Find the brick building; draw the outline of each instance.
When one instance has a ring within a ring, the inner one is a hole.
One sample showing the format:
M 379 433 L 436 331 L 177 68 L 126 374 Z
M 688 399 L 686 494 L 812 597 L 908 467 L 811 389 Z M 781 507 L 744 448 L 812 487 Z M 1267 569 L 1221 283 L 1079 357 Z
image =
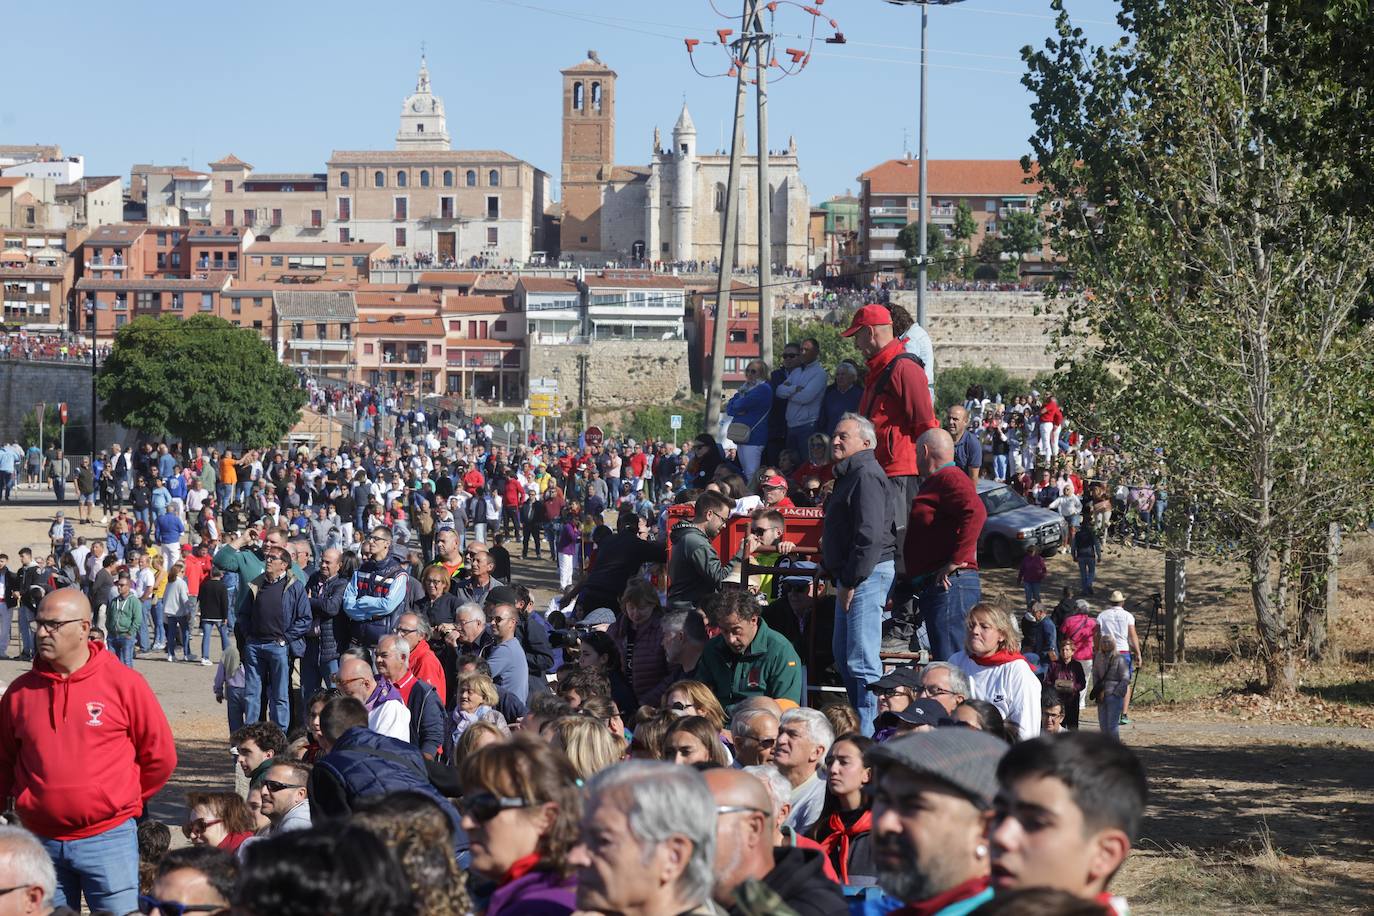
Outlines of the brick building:
M 757 358 L 760 352 L 759 288 L 732 280 L 729 315 L 727 321 L 726 355 L 722 380 L 726 387 L 737 386 L 745 381 L 744 369 L 749 362 Z M 704 390 L 705 380 L 710 379 L 716 318 L 716 297 L 714 291 L 695 293 L 691 299 L 691 308 L 693 332 L 691 346 L 694 387 Z
M 284 282 L 314 283 L 323 280 L 367 282 L 372 261 L 390 257 L 390 248 L 383 243 L 339 243 L 298 239 L 292 241 L 250 242 L 243 254 L 242 278 L 248 282 Z

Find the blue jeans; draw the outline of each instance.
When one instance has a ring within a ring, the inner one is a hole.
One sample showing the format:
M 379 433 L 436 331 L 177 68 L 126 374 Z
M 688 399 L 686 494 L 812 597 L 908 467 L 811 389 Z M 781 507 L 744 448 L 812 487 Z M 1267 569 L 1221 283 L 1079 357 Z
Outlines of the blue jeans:
M 22 604 L 19 609 L 19 625 L 22 655 L 32 658 L 34 637 L 30 625 L 35 617 L 35 612 Z
M 808 440 L 815 431 L 815 421 L 795 427 L 789 427 L 787 431 L 785 448 L 793 450 L 799 461 L 805 462 L 809 455 L 809 449 Z
M 1035 601 L 1040 600 L 1041 594 L 1041 583 L 1025 581 L 1023 587 L 1027 608 Z
M 1079 554 L 1078 563 L 1080 574 L 1081 588 L 1083 592 L 1090 593 L 1095 579 L 1096 559 L 1092 552 L 1088 551 Z
M 115 636 L 111 635 L 108 640 L 110 648 L 121 662 L 130 668 L 134 667 L 134 636 Z
M 1099 729 L 1102 733 L 1119 740 L 1120 719 L 1122 715 L 1124 704 L 1124 696 L 1104 696 L 1098 702 L 1098 717 Z
M 218 629 L 222 654 L 227 648 L 230 637 L 230 630 L 226 623 L 221 621 L 201 621 L 201 647 L 200 654 L 202 659 L 208 660 L 210 656 L 209 649 L 211 630 Z
M 934 576 L 916 590 L 916 605 L 919 618 L 925 625 L 929 644 L 931 660 L 945 661 L 963 648 L 965 636 L 965 620 L 969 608 L 981 599 L 981 583 L 978 570 L 962 569 L 950 575 L 948 589 L 943 588 Z M 913 638 L 913 652 L 917 649 Z
M 276 643 L 248 643 L 244 660 L 245 670 L 245 715 L 248 722 L 257 722 L 262 712 L 261 705 L 262 686 L 265 674 L 270 694 L 270 719 L 285 731 L 290 725 L 289 686 L 290 660 L 287 647 Z
M 76 840 L 61 841 L 38 837 L 51 859 L 56 871 L 56 889 L 52 900 L 53 906 L 79 909 L 83 893 L 90 910 L 107 910 L 116 913 L 127 913 L 138 909 L 138 852 L 135 822 L 131 819 L 100 834 Z
M 168 652 L 174 654 L 178 645 L 181 649 L 183 658 L 190 659 L 191 618 L 190 615 L 165 618 L 167 648 Z
M 230 734 L 237 732 L 245 723 L 246 705 L 243 687 L 225 686 L 225 698 Z
M 6 602 L 0 600 L 0 657 L 7 657 L 13 618 L 12 610 Z
M 837 607 L 833 634 L 832 647 L 837 666 L 851 703 L 859 713 L 860 731 L 870 735 L 877 709 L 877 696 L 866 688 L 882 676 L 882 667 L 879 653 L 882 640 L 882 613 L 895 573 L 895 562 L 890 560 L 877 564 L 870 575 L 855 588 L 848 612 L 843 612 Z
M 1001 481 L 1006 480 L 1008 469 L 1008 456 L 1005 454 L 998 454 L 993 456 L 993 475 L 996 480 Z

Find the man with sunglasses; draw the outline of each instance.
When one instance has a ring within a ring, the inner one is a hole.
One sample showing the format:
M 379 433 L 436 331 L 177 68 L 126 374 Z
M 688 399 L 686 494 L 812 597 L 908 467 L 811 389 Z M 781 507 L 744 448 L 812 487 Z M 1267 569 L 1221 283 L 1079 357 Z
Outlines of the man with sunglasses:
M 387 526 L 377 526 L 370 531 L 363 543 L 364 560 L 345 589 L 343 608 L 350 621 L 351 643 L 371 649 L 375 647 L 379 639 L 394 628 L 396 620 L 406 608 L 409 589 L 409 577 L 402 563 L 392 554 L 393 534 Z
M 169 851 L 158 865 L 157 876 L 147 895 L 140 895 L 138 912 L 163 916 L 184 916 L 188 914 L 219 914 L 228 912 L 238 869 L 235 857 L 214 847 L 190 846 Z
M 677 523 L 670 533 L 668 609 L 678 611 L 687 611 L 702 606 L 735 569 L 745 553 L 749 538 L 742 539 L 739 553 L 728 563 L 721 563 L 713 542 L 728 524 L 734 507 L 734 499 L 714 491 L 704 491 L 696 498 L 693 520 Z
M 263 695 L 263 683 L 267 683 L 270 718 L 284 730 L 290 727 L 290 684 L 292 660 L 303 657 L 312 622 L 310 599 L 302 582 L 290 573 L 291 559 L 284 547 L 272 546 L 264 551 L 265 573 L 250 583 L 247 590 L 250 594 L 245 613 L 237 621 L 236 629 L 245 643 L 244 659 L 245 677 L 245 718 L 249 723 L 258 721 Z
M 56 889 L 52 896 L 55 906 L 79 905 L 83 892 L 91 909 L 127 913 L 137 908 L 138 851 L 135 822 L 149 799 L 162 789 L 176 766 L 176 752 L 169 723 L 147 681 L 120 662 L 98 642 L 90 642 L 91 605 L 77 588 L 64 588 L 49 593 L 40 604 L 32 625 L 35 648 L 34 668 L 15 679 L 0 701 L 0 798 L 14 798 L 18 818 L 37 836 L 56 869 Z
M 288 759 L 280 763 L 275 763 L 268 769 L 263 782 L 261 812 L 271 823 L 269 833 L 273 835 L 301 829 L 308 829 L 312 825 L 308 800 L 308 781 L 312 769 L 310 764 Z

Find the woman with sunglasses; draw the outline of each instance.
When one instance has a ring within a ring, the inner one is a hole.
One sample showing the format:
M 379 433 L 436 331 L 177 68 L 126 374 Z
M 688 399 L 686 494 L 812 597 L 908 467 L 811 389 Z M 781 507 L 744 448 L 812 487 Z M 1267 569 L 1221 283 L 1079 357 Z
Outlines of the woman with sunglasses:
M 576 910 L 576 883 L 567 855 L 578 840 L 581 805 L 577 774 L 565 755 L 538 738 L 521 734 L 504 743 L 489 745 L 459 762 L 462 826 L 470 838 L 471 872 L 497 885 L 485 909 L 485 916 L 559 916 Z
M 233 854 L 244 841 L 255 833 L 252 813 L 243 799 L 235 793 L 206 793 L 194 792 L 187 795 L 189 820 L 182 828 L 183 835 L 194 845 L 214 847 Z
M 752 479 L 762 459 L 768 438 L 768 420 L 773 402 L 773 390 L 768 380 L 769 368 L 762 360 L 753 360 L 745 367 L 745 383 L 727 403 L 725 410 L 734 420 L 730 425 L 730 434 L 738 446 L 738 457 L 745 479 Z
M 873 860 L 871 840 L 872 819 L 871 798 L 866 790 L 872 775 L 871 769 L 864 765 L 863 756 L 876 742 L 862 734 L 849 733 L 835 740 L 826 757 L 825 772 L 827 784 L 825 800 L 818 819 L 811 832 L 812 838 L 820 843 L 844 886 L 875 885 L 877 878 L 877 870 Z

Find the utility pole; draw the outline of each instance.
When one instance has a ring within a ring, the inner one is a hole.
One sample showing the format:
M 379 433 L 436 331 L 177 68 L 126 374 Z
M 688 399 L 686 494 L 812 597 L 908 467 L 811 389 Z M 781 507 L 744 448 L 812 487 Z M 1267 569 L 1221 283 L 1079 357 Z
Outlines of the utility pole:
M 764 31 L 762 18 L 756 6 L 756 15 L 752 22 L 757 78 L 756 86 L 757 120 L 758 269 L 760 357 L 772 369 L 773 361 L 772 305 L 771 284 L 771 224 L 772 204 L 769 179 L 768 125 L 767 116 L 767 71 L 771 58 L 771 36 Z
M 928 213 L 927 180 L 926 116 L 927 104 L 927 45 L 928 3 L 921 3 L 919 115 L 918 145 L 919 149 L 918 198 L 918 251 L 917 324 L 923 329 L 927 329 L 927 235 Z
M 735 114 L 726 195 L 722 244 L 717 287 L 715 320 L 710 378 L 705 415 L 705 431 L 713 434 L 718 424 L 722 405 L 725 351 L 728 338 L 727 327 L 730 310 L 730 291 L 734 267 L 738 217 L 736 213 L 744 139 L 744 107 L 747 88 L 748 60 L 750 45 L 745 36 L 732 45 L 740 52 L 735 64 L 736 80 Z M 743 24 L 754 22 L 759 0 L 743 0 Z

